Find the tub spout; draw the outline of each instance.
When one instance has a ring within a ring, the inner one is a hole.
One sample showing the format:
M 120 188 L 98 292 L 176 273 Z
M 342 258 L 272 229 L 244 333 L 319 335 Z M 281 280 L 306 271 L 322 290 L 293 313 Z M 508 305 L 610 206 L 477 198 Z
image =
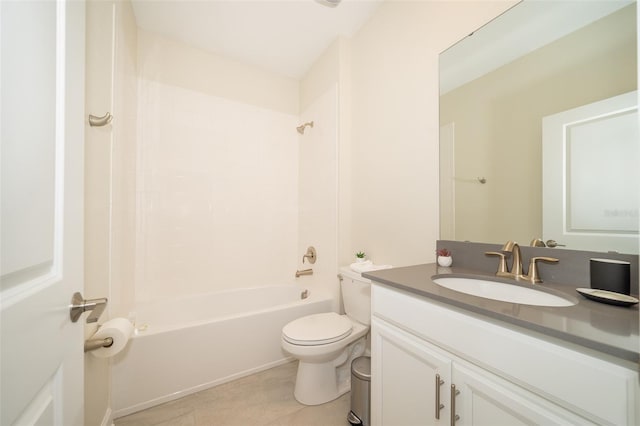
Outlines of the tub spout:
M 304 275 L 311 275 L 313 274 L 313 270 L 311 269 L 306 269 L 304 270 L 297 270 L 295 274 L 295 276 L 296 278 L 301 276 Z

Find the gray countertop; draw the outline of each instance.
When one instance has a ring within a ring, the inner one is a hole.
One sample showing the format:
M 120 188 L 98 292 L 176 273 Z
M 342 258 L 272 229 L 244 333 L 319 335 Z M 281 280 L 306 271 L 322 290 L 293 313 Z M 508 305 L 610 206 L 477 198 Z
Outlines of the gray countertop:
M 638 305 L 627 307 L 609 305 L 589 300 L 577 293 L 575 289 L 582 286 L 555 285 L 551 283 L 536 284 L 537 289 L 549 292 L 576 301 L 576 305 L 565 307 L 554 307 L 534 306 L 491 300 L 458 292 L 439 286 L 432 281 L 432 277 L 436 275 L 485 277 L 497 281 L 507 282 L 516 285 L 531 286 L 531 284 L 519 283 L 513 280 L 499 278 L 485 272 L 453 267 L 440 267 L 436 264 L 426 264 L 362 273 L 364 277 L 379 283 L 486 316 L 596 350 L 628 361 L 639 362 L 639 316 Z

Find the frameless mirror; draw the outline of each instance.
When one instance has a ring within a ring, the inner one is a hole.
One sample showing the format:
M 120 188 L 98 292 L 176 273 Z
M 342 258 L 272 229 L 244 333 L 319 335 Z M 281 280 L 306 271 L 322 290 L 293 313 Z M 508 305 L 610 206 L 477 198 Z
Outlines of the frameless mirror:
M 515 240 L 525 245 L 536 238 L 552 246 L 582 250 L 609 251 L 637 254 L 639 229 L 640 157 L 637 103 L 637 18 L 635 1 L 564 1 L 544 2 L 525 0 L 442 53 L 440 57 L 440 239 L 497 243 Z

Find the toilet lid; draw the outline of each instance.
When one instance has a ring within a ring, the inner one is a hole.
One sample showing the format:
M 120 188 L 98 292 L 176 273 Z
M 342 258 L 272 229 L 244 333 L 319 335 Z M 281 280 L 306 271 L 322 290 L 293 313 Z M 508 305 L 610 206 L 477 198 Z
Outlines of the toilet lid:
M 284 326 L 282 331 L 284 339 L 290 343 L 298 345 L 310 346 L 326 344 L 341 340 L 350 334 L 352 329 L 352 323 L 346 315 L 340 315 L 334 312 L 314 314 L 293 321 Z

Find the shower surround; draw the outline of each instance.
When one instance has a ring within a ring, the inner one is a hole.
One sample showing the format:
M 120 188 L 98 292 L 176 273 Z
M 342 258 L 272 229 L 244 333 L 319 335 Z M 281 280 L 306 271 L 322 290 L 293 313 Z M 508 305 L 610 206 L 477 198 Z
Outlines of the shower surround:
M 313 136 L 305 135 L 303 140 L 296 130 L 302 118 L 299 108 L 299 81 L 262 71 L 138 28 L 137 40 L 137 132 L 135 144 L 136 163 L 130 179 L 135 188 L 135 245 L 132 275 L 129 284 L 114 281 L 112 314 L 125 317 L 139 303 L 242 287 L 250 283 L 269 285 L 295 282 L 293 275 L 301 260 L 300 246 L 314 244 L 314 234 L 305 231 L 309 226 L 301 223 L 301 216 L 320 208 L 324 214 L 326 207 L 318 205 L 299 205 L 302 188 L 310 188 L 301 181 L 300 169 L 325 158 L 304 158 L 299 146 Z M 329 148 L 334 157 L 331 162 L 314 168 L 325 167 L 335 175 L 336 105 L 329 104 L 320 130 L 313 137 Z M 335 240 L 320 252 L 322 261 L 317 266 L 330 263 L 335 268 Z M 336 210 L 334 182 L 314 183 L 316 194 L 325 194 L 328 186 L 333 197 L 332 209 Z M 334 211 L 329 222 L 321 217 L 317 234 L 322 237 L 335 220 Z
M 298 147 L 296 134 L 297 116 L 279 112 L 144 79 L 140 83 L 139 100 L 138 203 L 138 264 L 136 280 L 136 300 L 166 299 L 177 296 L 243 286 L 248 282 L 280 283 L 285 276 L 283 272 L 295 272 L 297 258 L 298 210 Z

